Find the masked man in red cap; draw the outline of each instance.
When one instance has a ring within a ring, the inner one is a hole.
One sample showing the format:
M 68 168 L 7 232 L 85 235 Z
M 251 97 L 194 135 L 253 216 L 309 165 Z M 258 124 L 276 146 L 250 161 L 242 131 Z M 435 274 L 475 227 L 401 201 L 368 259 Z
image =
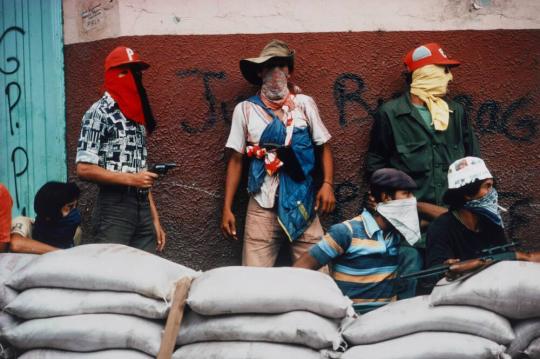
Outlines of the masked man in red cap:
M 265 46 L 259 57 L 240 60 L 241 73 L 251 83 L 261 87 L 258 94 L 238 104 L 234 110 L 229 138 L 225 147 L 233 150 L 228 163 L 222 223 L 222 230 L 225 236 L 237 239 L 236 223 L 232 208 L 233 199 L 239 183 L 242 171 L 242 158 L 245 154 L 251 159 L 248 173 L 248 191 L 251 197 L 248 205 L 244 236 L 243 265 L 267 267 L 273 266 L 283 242 L 291 242 L 293 260 L 297 259 L 315 243 L 323 233 L 316 211 L 331 212 L 335 205 L 333 189 L 333 160 L 328 142 L 331 137 L 319 115 L 317 107 L 312 98 L 291 90 L 288 81 L 294 67 L 294 53 L 283 41 L 273 40 Z M 315 146 L 320 146 L 322 169 L 324 177 L 322 186 L 316 193 L 312 175 L 315 164 Z
M 371 134 L 370 144 L 367 155 L 367 170 L 368 174 L 385 167 L 392 167 L 403 171 L 412 177 L 418 187 L 414 193 L 418 201 L 418 209 L 425 228 L 430 221 L 446 212 L 442 199 L 447 187 L 446 176 L 449 165 L 458 159 L 467 156 L 479 156 L 479 147 L 472 126 L 460 104 L 446 98 L 448 85 L 453 78 L 450 68 L 460 65 L 460 62 L 449 58 L 437 43 L 429 43 L 411 50 L 406 56 L 404 61 L 411 79 L 409 91 L 401 96 L 382 105 L 376 115 Z M 402 243 L 400 257 L 402 274 L 419 270 L 422 266 L 421 256 L 411 247 L 425 248 L 425 235 L 421 240 L 415 243 Z
M 99 187 L 99 193 L 93 215 L 93 230 L 94 240 L 99 243 L 121 243 L 151 252 L 155 250 L 161 251 L 165 244 L 165 233 L 161 227 L 159 217 L 150 190 L 158 175 L 147 170 L 147 157 L 146 132 L 151 133 L 156 125 L 142 80 L 142 71 L 149 67 L 132 49 L 121 46 L 113 50 L 105 59 L 105 72 L 104 95 L 90 107 L 83 117 L 76 158 L 77 174 L 81 179 L 97 183 Z

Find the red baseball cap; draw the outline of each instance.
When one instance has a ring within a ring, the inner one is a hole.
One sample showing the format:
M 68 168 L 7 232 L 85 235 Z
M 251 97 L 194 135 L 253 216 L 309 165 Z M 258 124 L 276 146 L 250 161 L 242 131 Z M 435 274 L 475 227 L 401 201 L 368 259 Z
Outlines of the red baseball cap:
M 442 49 L 439 44 L 435 43 L 427 43 L 429 44 L 422 45 L 414 49 L 407 53 L 405 57 L 404 62 L 407 67 L 408 71 L 412 73 L 412 72 L 421 67 L 428 65 L 439 65 L 456 66 L 460 65 L 460 61 L 449 59 L 445 53 Z
M 151 66 L 147 63 L 141 60 L 139 54 L 130 48 L 124 46 L 120 46 L 112 50 L 108 55 L 105 60 L 105 71 L 111 68 L 123 65 L 130 64 L 138 64 L 142 69 L 146 69 Z

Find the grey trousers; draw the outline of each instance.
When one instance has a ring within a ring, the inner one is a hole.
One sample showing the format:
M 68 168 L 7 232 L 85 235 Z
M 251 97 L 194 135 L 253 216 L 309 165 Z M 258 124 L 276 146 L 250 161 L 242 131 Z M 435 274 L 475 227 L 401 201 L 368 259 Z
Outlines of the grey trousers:
M 94 242 L 99 243 L 118 243 L 134 247 L 149 252 L 154 253 L 156 249 L 156 234 L 149 205 L 148 193 L 144 194 L 138 193 L 135 188 L 131 188 L 120 186 L 102 186 L 94 209 L 92 222 Z

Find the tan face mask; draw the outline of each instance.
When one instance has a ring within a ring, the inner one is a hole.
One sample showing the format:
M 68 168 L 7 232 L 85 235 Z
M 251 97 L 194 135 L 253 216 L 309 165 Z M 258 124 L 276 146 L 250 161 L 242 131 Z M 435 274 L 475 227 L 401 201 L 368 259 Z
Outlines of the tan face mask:
M 433 123 L 435 130 L 442 131 L 448 129 L 449 115 L 450 110 L 447 103 L 441 98 L 447 94 L 448 83 L 454 78 L 450 72 L 446 73 L 445 67 L 436 65 L 428 65 L 418 69 L 413 72 L 410 92 L 414 95 L 418 96 L 427 106 L 431 114 Z

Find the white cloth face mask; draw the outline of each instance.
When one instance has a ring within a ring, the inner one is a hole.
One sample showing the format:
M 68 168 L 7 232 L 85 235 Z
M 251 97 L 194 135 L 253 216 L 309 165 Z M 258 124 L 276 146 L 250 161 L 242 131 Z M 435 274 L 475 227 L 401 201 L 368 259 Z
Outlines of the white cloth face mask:
M 417 210 L 417 202 L 415 197 L 405 199 L 393 200 L 386 202 L 381 202 L 377 204 L 376 211 L 395 227 L 397 231 L 401 233 L 407 242 L 412 246 L 419 241 L 421 237 L 418 213 Z

